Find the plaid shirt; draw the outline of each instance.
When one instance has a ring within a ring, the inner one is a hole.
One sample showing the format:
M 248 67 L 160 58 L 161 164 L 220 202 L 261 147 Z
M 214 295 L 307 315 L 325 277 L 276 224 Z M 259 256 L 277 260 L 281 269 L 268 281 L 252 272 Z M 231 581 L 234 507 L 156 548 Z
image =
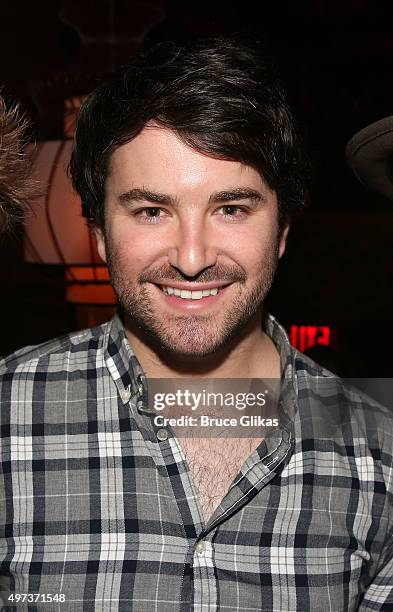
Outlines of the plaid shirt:
M 57 339 L 35 348 L 24 348 L 2 361 L 0 385 L 0 585 L 3 610 L 13 609 L 8 600 L 9 593 L 30 594 L 41 599 L 19 603 L 22 610 L 173 612 L 198 611 L 344 611 L 393 610 L 393 504 L 392 417 L 387 410 L 349 388 L 291 347 L 284 331 L 271 316 L 266 329 L 280 352 L 283 372 L 280 405 L 280 438 L 266 439 L 252 453 L 207 525 L 204 521 L 193 481 L 179 444 L 170 427 L 168 439 L 163 439 L 144 405 L 147 391 L 143 372 L 126 339 L 121 322 L 117 316 L 107 324 Z M 337 407 L 339 415 L 348 417 L 331 438 L 312 434 L 317 409 L 320 418 L 329 420 Z

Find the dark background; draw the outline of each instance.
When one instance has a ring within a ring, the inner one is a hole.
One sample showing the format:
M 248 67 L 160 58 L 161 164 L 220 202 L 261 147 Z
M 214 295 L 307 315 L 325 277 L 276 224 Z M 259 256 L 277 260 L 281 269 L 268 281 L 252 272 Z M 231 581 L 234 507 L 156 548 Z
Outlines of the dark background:
M 227 2 L 102 0 L 86 1 L 44 0 L 33 2 L 3 0 L 0 9 L 0 78 L 7 100 L 19 100 L 32 119 L 33 137 L 39 140 L 59 139 L 63 133 L 64 98 L 86 94 L 104 77 L 141 48 L 157 41 L 171 39 L 181 41 L 201 35 L 251 31 L 263 41 L 287 87 L 289 98 L 303 128 L 306 144 L 312 160 L 311 207 L 293 228 L 288 249 L 269 300 L 270 309 L 287 328 L 293 324 L 328 325 L 335 330 L 335 348 L 345 362 L 342 374 L 364 376 L 392 376 L 390 352 L 392 340 L 393 204 L 360 186 L 345 163 L 345 144 L 355 132 L 370 123 L 393 113 L 393 3 L 389 1 L 358 0 L 287 2 L 249 1 Z M 76 329 L 81 320 L 76 307 L 65 302 L 62 270 L 53 266 L 46 268 L 23 263 L 21 235 L 5 238 L 0 246 L 0 264 L 2 327 L 0 354 Z

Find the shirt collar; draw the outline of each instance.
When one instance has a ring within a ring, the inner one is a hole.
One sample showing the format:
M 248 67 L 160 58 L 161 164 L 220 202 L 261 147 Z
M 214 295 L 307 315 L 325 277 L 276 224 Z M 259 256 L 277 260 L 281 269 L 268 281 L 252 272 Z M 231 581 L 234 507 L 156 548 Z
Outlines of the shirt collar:
M 287 430 L 291 430 L 298 407 L 298 384 L 297 375 L 296 356 L 297 352 L 291 344 L 285 330 L 272 315 L 268 314 L 263 323 L 264 331 L 272 340 L 280 356 L 281 372 L 281 376 L 280 399 L 279 403 L 280 421 L 281 426 Z
M 142 387 L 145 376 L 142 368 L 127 339 L 122 322 L 117 313 L 110 322 L 109 320 L 104 340 L 104 359 L 113 380 L 124 403 L 126 403 L 133 398 L 142 396 Z
M 145 392 L 145 374 L 138 360 L 129 343 L 120 317 L 117 313 L 108 324 L 105 332 L 104 345 L 104 356 L 107 367 L 122 399 L 123 403 L 127 403 L 131 399 L 141 400 Z M 297 394 L 298 390 L 295 357 L 295 352 L 284 329 L 272 315 L 268 314 L 263 323 L 264 330 L 274 343 L 280 355 L 281 369 L 281 380 L 280 403 L 284 426 L 290 424 L 293 420 L 297 405 Z

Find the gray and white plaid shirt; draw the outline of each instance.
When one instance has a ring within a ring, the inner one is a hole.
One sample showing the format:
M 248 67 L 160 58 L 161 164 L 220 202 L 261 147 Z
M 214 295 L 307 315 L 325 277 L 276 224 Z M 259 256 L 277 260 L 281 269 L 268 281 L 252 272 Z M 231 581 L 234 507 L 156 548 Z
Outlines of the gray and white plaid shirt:
M 118 316 L 107 324 L 57 339 L 35 348 L 24 348 L 0 362 L 0 589 L 1 610 L 11 610 L 17 594 L 22 610 L 173 612 L 210 611 L 327 612 L 393 610 L 393 419 L 389 411 L 356 393 L 291 347 L 284 331 L 271 316 L 266 329 L 280 352 L 282 365 L 280 439 L 267 437 L 252 453 L 212 517 L 205 525 L 193 482 L 179 444 L 170 428 L 168 439 L 161 440 L 150 414 L 143 410 L 146 386 L 141 368 L 127 341 Z M 338 410 L 345 423 L 331 438 L 312 435 L 317 410 L 320 418 L 329 420 Z

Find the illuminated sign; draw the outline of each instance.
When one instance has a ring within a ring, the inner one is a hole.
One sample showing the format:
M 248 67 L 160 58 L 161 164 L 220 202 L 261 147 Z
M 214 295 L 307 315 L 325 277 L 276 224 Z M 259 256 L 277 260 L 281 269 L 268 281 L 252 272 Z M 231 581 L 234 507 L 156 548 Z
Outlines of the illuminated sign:
M 292 345 L 302 352 L 308 348 L 315 345 L 322 345 L 329 346 L 331 343 L 331 335 L 332 329 L 328 326 L 297 325 L 291 325 L 289 333 L 289 337 Z

